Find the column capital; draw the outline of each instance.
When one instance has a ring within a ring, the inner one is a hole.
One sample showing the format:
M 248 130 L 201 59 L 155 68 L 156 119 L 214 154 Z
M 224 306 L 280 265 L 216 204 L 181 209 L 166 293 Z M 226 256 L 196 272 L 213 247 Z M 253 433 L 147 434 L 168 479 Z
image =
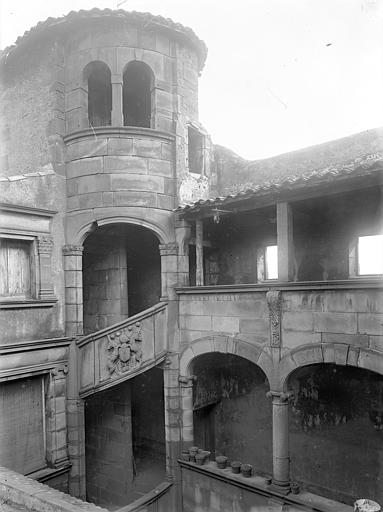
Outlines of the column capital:
M 65 378 L 68 373 L 68 367 L 67 365 L 63 365 L 61 366 L 57 366 L 53 368 L 52 369 L 50 372 L 51 376 L 56 379 L 60 379 Z
M 281 405 L 288 405 L 289 399 L 293 398 L 294 395 L 292 391 L 283 392 L 273 391 L 269 390 L 266 394 L 267 397 L 272 398 L 273 403 Z
M 84 249 L 82 245 L 64 245 L 62 249 L 64 256 L 81 256 L 83 252 L 83 248 Z
M 178 244 L 174 242 L 170 243 L 164 244 L 159 244 L 159 249 L 161 257 L 162 256 L 173 255 L 177 255 L 178 253 Z
M 182 376 L 180 375 L 178 379 L 179 383 L 180 383 L 181 387 L 187 388 L 189 387 L 193 387 L 193 386 L 195 379 L 196 381 L 195 376 Z
M 39 254 L 43 254 L 50 255 L 52 251 L 53 245 L 53 237 L 50 235 L 42 235 L 37 237 L 37 250 Z

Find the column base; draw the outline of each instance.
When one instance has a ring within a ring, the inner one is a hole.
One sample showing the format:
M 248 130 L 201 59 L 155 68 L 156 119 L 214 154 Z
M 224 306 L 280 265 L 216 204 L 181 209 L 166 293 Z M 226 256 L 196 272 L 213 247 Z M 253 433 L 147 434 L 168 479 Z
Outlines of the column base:
M 268 490 L 274 491 L 275 492 L 279 494 L 286 495 L 290 493 L 291 491 L 291 487 L 290 482 L 280 482 L 273 480 L 271 484 L 269 485 L 268 486 Z

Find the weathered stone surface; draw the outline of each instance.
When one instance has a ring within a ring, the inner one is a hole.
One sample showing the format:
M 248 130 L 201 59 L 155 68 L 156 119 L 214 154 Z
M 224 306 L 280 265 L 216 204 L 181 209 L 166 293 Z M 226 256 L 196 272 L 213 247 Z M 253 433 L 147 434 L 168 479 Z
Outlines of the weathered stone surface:
M 109 156 L 104 158 L 105 172 L 113 171 L 114 172 L 118 171 L 130 173 L 145 174 L 147 173 L 147 161 L 143 158 L 139 158 L 135 156 Z
M 381 335 L 383 334 L 383 314 L 366 314 L 360 313 L 358 316 L 359 332 L 364 334 Z
M 322 333 L 322 342 L 329 343 L 343 343 L 348 344 L 365 347 L 368 347 L 368 335 L 361 335 L 357 334 L 357 335 L 338 333 Z
M 313 313 L 309 312 L 301 311 L 303 312 L 285 312 L 282 317 L 282 330 L 299 331 L 306 331 L 313 332 L 314 328 L 314 318 Z
M 307 331 L 299 332 L 301 331 L 295 331 L 293 332 L 282 332 L 282 346 L 290 348 L 295 348 L 301 345 L 304 345 L 312 343 L 319 343 L 321 340 L 321 333 L 315 333 Z
M 229 332 L 238 332 L 239 330 L 239 319 L 236 317 L 231 317 L 227 316 L 223 317 L 217 317 L 213 316 L 212 319 L 212 330 L 216 331 Z
M 347 333 L 357 333 L 357 315 L 352 313 L 325 313 L 314 312 L 314 330 L 317 332 Z

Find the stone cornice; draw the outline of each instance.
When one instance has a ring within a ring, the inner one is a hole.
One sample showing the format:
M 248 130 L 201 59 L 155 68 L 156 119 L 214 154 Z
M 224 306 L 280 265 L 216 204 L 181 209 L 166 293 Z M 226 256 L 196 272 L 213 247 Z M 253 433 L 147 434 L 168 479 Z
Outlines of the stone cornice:
M 55 210 L 51 210 L 26 206 L 12 204 L 4 203 L 0 203 L 0 211 L 7 211 L 11 212 L 22 213 L 30 215 L 36 215 L 46 217 L 52 217 L 58 212 Z
M 113 126 L 104 126 L 100 127 L 88 128 L 75 131 L 68 134 L 63 137 L 65 143 L 71 143 L 86 139 L 93 139 L 96 137 L 136 138 L 135 137 L 139 138 L 156 139 L 173 142 L 175 139 L 175 135 L 169 132 L 162 131 L 148 128 L 129 126 L 123 126 L 119 127 Z

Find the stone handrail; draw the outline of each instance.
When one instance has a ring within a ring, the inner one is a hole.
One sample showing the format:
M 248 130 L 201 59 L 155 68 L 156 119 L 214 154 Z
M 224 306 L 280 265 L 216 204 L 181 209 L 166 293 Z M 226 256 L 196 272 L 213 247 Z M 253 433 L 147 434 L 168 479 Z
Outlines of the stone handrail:
M 15 472 L 4 467 L 0 467 L 0 503 L 8 505 L 11 509 L 13 507 L 17 510 L 26 510 L 30 512 L 108 512 L 107 509 L 99 507 L 91 503 L 87 503 L 32 479 Z M 2 509 L 0 504 L 0 510 Z
M 165 498 L 173 484 L 169 482 L 165 481 L 160 484 L 155 488 L 150 491 L 130 504 L 119 509 L 115 512 L 132 512 L 149 511 L 157 512 L 161 511 L 166 512 L 171 512 L 169 505 L 164 503 L 164 508 L 161 507 L 161 499 Z
M 159 363 L 165 358 L 167 349 L 167 303 L 162 302 L 118 323 L 81 338 L 76 342 L 79 349 L 80 396 L 86 396 L 133 377 Z

